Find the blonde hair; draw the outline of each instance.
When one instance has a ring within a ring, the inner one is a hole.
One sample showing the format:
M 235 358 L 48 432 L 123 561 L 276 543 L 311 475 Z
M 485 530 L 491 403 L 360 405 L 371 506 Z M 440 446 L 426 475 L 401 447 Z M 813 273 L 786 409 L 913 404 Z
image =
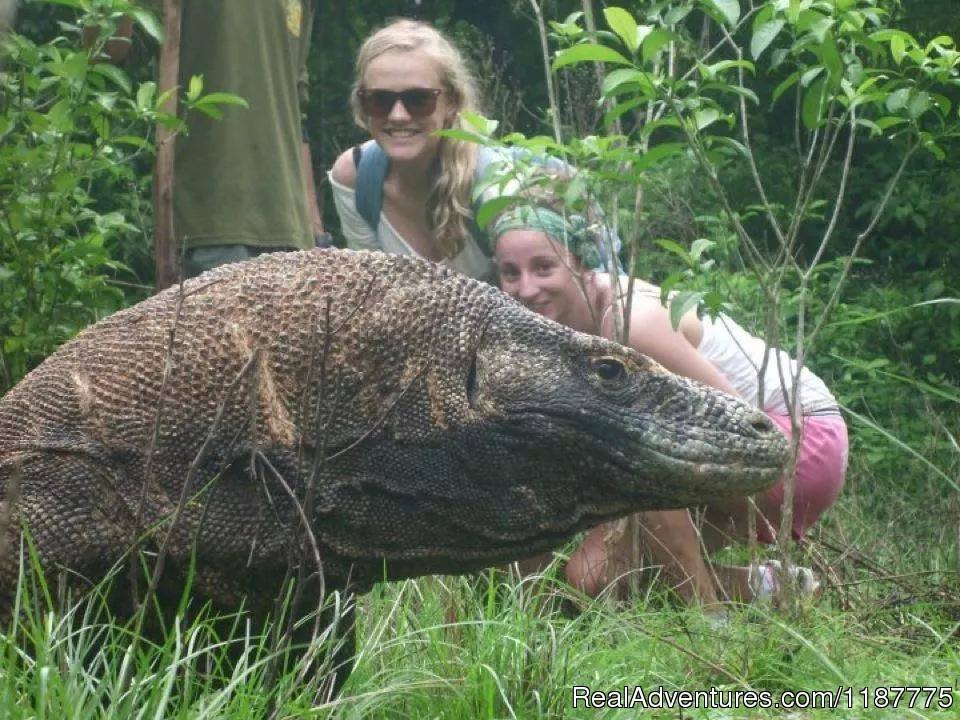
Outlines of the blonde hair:
M 368 66 L 376 57 L 391 51 L 422 51 L 435 62 L 440 70 L 442 83 L 458 113 L 463 111 L 476 112 L 478 103 L 477 83 L 460 52 L 442 33 L 427 23 L 400 18 L 372 34 L 364 41 L 357 55 L 355 81 L 349 99 L 355 121 L 361 127 L 369 131 L 358 97 Z M 473 215 L 472 202 L 473 179 L 478 149 L 477 144 L 441 137 L 438 155 L 438 173 L 427 202 L 427 215 L 436 241 L 445 258 L 458 254 L 471 232 Z M 463 128 L 459 113 L 450 124 L 454 128 Z

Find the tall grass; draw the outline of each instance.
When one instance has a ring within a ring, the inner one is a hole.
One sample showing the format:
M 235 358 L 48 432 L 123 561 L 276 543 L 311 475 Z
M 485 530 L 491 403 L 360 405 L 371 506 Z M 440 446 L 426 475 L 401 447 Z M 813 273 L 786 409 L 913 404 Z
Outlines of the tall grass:
M 955 547 L 934 549 L 935 559 L 916 570 L 901 564 L 919 555 L 919 548 L 889 548 L 883 543 L 888 527 L 871 521 L 867 470 L 854 466 L 851 485 L 857 492 L 846 495 L 823 529 L 815 556 L 828 583 L 824 597 L 788 616 L 769 606 L 730 606 L 728 617 L 719 621 L 698 610 L 679 608 L 654 585 L 628 605 L 589 600 L 555 579 L 554 572 L 518 582 L 497 571 L 475 577 L 438 577 L 379 586 L 359 600 L 356 666 L 338 698 L 323 698 L 321 678 L 304 672 L 304 664 L 281 664 L 276 674 L 267 671 L 278 658 L 268 636 L 253 631 L 242 615 L 224 619 L 200 611 L 189 624 L 172 623 L 157 640 L 133 639 L 128 626 L 108 617 L 102 591 L 53 611 L 30 571 L 21 583 L 22 620 L 0 639 L 0 717 L 5 718 L 358 718 L 536 718 L 637 717 L 641 711 L 572 708 L 572 685 L 585 685 L 596 691 L 625 687 L 680 689 L 826 690 L 850 687 L 858 704 L 860 686 L 954 686 L 960 676 L 960 598 Z M 651 711 L 651 718 L 783 717 L 785 710 L 703 709 Z M 908 709 L 904 699 L 897 711 L 842 707 L 844 717 L 955 717 L 960 710 Z M 924 528 L 913 523 L 914 536 L 930 540 L 944 523 L 931 516 Z M 789 716 L 797 718 L 833 717 L 837 712 L 818 708 Z M 326 637 L 310 649 L 311 659 L 324 658 Z

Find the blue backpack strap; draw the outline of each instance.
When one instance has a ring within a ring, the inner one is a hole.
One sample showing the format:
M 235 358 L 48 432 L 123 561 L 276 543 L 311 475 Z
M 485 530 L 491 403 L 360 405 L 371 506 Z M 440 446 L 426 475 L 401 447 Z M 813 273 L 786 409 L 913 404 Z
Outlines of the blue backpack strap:
M 370 141 L 361 146 L 355 147 L 353 152 L 354 160 L 357 171 L 355 189 L 355 203 L 357 211 L 376 234 L 379 225 L 383 202 L 383 184 L 389 168 L 389 158 L 375 141 Z

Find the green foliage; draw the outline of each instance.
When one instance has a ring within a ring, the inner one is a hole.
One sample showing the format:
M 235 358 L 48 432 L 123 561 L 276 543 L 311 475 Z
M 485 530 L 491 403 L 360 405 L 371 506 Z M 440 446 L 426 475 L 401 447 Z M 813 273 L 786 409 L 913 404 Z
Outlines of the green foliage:
M 93 61 L 100 44 L 88 50 L 80 48 L 79 29 L 74 26 L 72 42 L 66 35 L 39 45 L 18 34 L 7 38 L 0 78 L 0 275 L 4 289 L 0 296 L 0 368 L 0 388 L 6 388 L 80 328 L 122 306 L 126 297 L 113 278 L 137 281 L 116 252 L 121 244 L 146 244 L 137 213 L 145 210 L 140 193 L 141 181 L 133 164 L 150 150 L 145 123 L 150 119 L 153 107 L 150 87 L 135 89 L 128 76 L 119 68 Z
M 0 300 L 0 392 L 8 388 L 59 345 L 87 325 L 127 304 L 146 296 L 150 277 L 150 202 L 148 198 L 153 151 L 152 130 L 157 121 L 179 133 L 187 129 L 183 121 L 158 110 L 165 102 L 152 81 L 136 82 L 125 70 L 103 61 L 102 50 L 128 12 L 153 37 L 159 34 L 158 22 L 145 10 L 134 8 L 124 0 L 60 0 L 56 3 L 81 11 L 73 22 L 58 21 L 63 34 L 42 43 L 14 33 L 4 41 L 0 79 Z M 194 110 L 217 118 L 223 104 L 247 106 L 243 99 L 227 93 L 203 94 L 202 77 L 192 78 L 181 103 L 183 116 Z M 95 29 L 97 34 L 84 36 L 84 29 Z

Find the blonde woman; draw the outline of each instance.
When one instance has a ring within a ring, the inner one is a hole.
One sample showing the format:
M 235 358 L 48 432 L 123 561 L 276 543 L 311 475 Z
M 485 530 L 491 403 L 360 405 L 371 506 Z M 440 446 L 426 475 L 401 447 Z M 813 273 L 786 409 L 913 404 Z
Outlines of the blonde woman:
M 479 153 L 475 144 L 435 136 L 436 130 L 460 127 L 459 112 L 477 110 L 477 85 L 459 51 L 445 36 L 427 23 L 402 18 L 373 33 L 361 46 L 356 63 L 356 79 L 350 100 L 356 122 L 370 133 L 372 140 L 340 155 L 329 174 L 334 199 L 348 247 L 414 255 L 445 264 L 468 276 L 484 279 L 492 278 L 492 263 L 474 238 L 472 194 Z

